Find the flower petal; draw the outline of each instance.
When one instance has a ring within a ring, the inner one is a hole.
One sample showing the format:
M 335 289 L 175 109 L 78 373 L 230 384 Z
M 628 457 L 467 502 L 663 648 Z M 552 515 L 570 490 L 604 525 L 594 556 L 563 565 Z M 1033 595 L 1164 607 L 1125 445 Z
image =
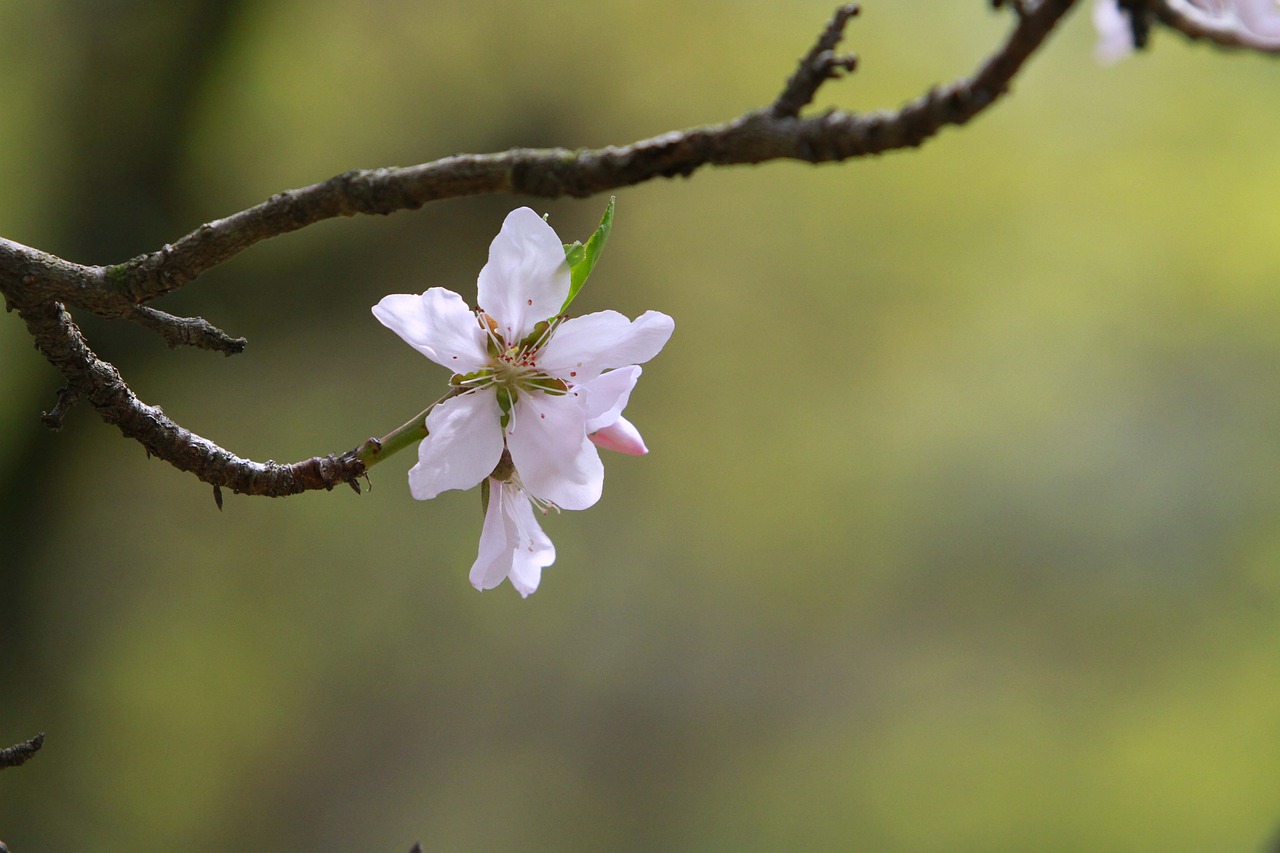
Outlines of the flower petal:
M 393 294 L 385 297 L 371 309 L 375 317 L 409 344 L 432 360 L 456 373 L 465 373 L 480 369 L 488 362 L 485 336 L 474 314 L 458 294 L 437 286 L 420 295 L 408 294 Z
M 586 430 L 589 434 L 605 428 L 618 419 L 628 402 L 630 394 L 642 372 L 642 368 L 636 365 L 631 365 L 604 373 L 592 380 L 580 386 L 587 403 L 587 415 Z
M 542 569 L 555 563 L 555 547 L 537 522 L 526 494 L 512 484 L 490 479 L 490 498 L 481 535 L 477 558 L 470 571 L 470 581 L 479 591 L 495 588 L 507 577 L 523 598 L 538 589 Z
M 593 379 L 605 370 L 642 363 L 654 357 L 665 345 L 674 330 L 674 320 L 661 312 L 648 311 L 632 322 L 616 311 L 603 311 L 570 319 L 559 325 L 537 360 L 540 370 L 568 382 L 580 384 Z
M 491 243 L 488 261 L 478 276 L 478 298 L 481 308 L 492 317 L 509 345 L 525 337 L 537 322 L 554 316 L 565 302 L 570 286 L 570 272 L 562 242 L 551 227 L 529 207 L 521 207 L 507 215 L 499 234 Z
M 475 588 L 482 591 L 497 587 L 509 575 L 516 546 L 509 538 L 503 510 L 503 482 L 491 479 L 489 503 L 486 509 L 478 550 L 478 555 L 469 573 L 469 580 Z
M 581 393 L 572 388 L 568 394 L 556 396 L 538 393 L 522 393 L 512 410 L 512 416 L 506 432 L 506 442 L 517 472 L 526 490 L 538 498 L 569 510 L 586 509 L 600 498 L 603 482 L 603 466 L 594 447 L 586 438 L 586 405 Z
M 613 423 L 588 435 L 589 440 L 598 447 L 629 455 L 640 456 L 649 452 L 638 430 L 626 418 L 619 416 Z
M 493 471 L 501 456 L 503 440 L 497 395 L 491 388 L 452 398 L 434 407 L 425 420 L 429 435 L 419 444 L 419 462 L 408 472 L 411 494 L 418 500 L 430 499 L 448 489 L 468 489 L 478 484 Z
M 509 577 L 514 588 L 525 598 L 536 590 L 540 582 L 542 569 L 554 563 L 556 554 L 554 545 L 541 529 L 531 504 L 524 493 L 508 488 L 505 510 L 509 524 L 513 525 L 517 535 Z

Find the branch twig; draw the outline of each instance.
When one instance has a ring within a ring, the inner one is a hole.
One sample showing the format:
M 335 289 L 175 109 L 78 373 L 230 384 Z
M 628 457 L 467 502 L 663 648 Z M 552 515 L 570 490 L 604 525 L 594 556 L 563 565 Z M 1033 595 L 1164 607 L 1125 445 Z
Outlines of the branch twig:
M 774 114 L 774 106 L 751 111 L 730 122 L 667 133 L 624 146 L 595 149 L 514 149 L 498 154 L 453 156 L 418 166 L 351 171 L 308 187 L 283 192 L 252 208 L 206 224 L 158 252 L 143 255 L 108 270 L 109 277 L 137 303 L 171 292 L 254 244 L 330 218 L 416 209 L 435 200 L 502 192 L 546 198 L 590 196 L 662 177 L 689 176 L 704 165 L 727 166 L 790 159 L 815 163 L 834 162 L 920 146 L 948 125 L 964 125 L 1008 90 L 1009 83 L 1077 0 L 1043 0 L 1034 11 L 1020 18 L 1006 42 L 972 76 L 932 90 L 894 112 L 852 113 L 835 109 L 810 118 Z M 828 24 L 818 46 L 833 32 Z
M 822 34 L 806 56 L 801 59 L 798 67 L 772 106 L 771 113 L 776 118 L 797 117 L 803 107 L 810 103 L 818 90 L 827 80 L 836 78 L 847 72 L 852 72 L 856 66 L 857 60 L 854 55 L 838 55 L 833 52 L 842 39 L 848 20 L 860 13 L 857 4 L 849 4 L 838 8 Z
M 42 353 L 68 379 L 68 388 L 51 414 L 59 423 L 67 396 L 77 395 L 91 404 L 106 422 L 115 424 L 125 436 L 141 442 L 149 456 L 155 456 L 184 471 L 191 472 L 204 482 L 239 493 L 276 497 L 320 489 L 329 490 L 341 483 L 352 483 L 365 472 L 365 463 L 352 453 L 341 456 L 315 457 L 291 464 L 261 463 L 239 457 L 170 420 L 161 409 L 143 403 L 133 393 L 114 366 L 94 355 L 63 305 L 56 303 L 17 308 Z
M 187 346 L 221 352 L 229 356 L 242 352 L 247 344 L 245 337 L 233 338 L 202 318 L 182 318 L 142 305 L 136 305 L 126 318 L 158 333 L 167 341 L 170 347 Z
M 833 53 L 856 6 L 840 6 L 773 104 L 749 112 L 729 122 L 668 133 L 622 146 L 590 150 L 516 149 L 496 154 L 455 156 L 416 166 L 348 172 L 317 184 L 277 194 L 261 204 L 204 225 L 161 250 L 109 267 L 85 266 L 0 238 L 0 288 L 10 309 L 17 309 L 40 351 L 66 377 L 67 387 L 45 421 L 56 427 L 75 399 L 88 401 L 104 420 L 144 445 L 148 452 L 212 485 L 247 494 L 278 496 L 347 483 L 358 490 L 357 478 L 365 473 L 366 444 L 338 456 L 317 456 L 288 466 L 242 459 L 171 421 L 159 409 L 140 402 L 115 368 L 92 352 L 67 308 L 130 320 L 160 333 L 171 346 L 190 345 L 231 354 L 243 349 L 244 339 L 232 338 L 200 318 L 183 319 L 146 307 L 144 303 L 175 290 L 256 243 L 333 217 L 416 209 L 436 200 L 492 193 L 512 193 L 544 198 L 585 197 L 662 177 L 689 176 L 702 167 L 761 163 L 782 158 L 821 164 L 919 146 L 948 126 L 965 124 L 994 103 L 1077 0 L 1040 0 L 1038 4 L 1016 3 L 1017 21 L 1005 43 L 970 76 L 931 90 L 896 111 L 859 114 L 836 109 L 805 118 L 799 114 L 825 82 L 853 68 L 854 58 Z

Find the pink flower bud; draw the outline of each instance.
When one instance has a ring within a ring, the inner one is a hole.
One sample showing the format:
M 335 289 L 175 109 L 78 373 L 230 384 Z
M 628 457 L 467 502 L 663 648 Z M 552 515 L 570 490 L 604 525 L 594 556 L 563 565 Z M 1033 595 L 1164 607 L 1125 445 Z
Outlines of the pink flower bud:
M 638 456 L 647 454 L 648 450 L 638 430 L 628 421 L 621 416 L 613 423 L 589 435 L 589 440 L 599 447 L 628 455 Z

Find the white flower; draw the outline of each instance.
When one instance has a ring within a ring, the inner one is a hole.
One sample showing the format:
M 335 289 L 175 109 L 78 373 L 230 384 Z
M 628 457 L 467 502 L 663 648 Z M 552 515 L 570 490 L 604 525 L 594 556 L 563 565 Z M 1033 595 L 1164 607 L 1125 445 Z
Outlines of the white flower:
M 419 461 L 408 474 L 413 497 L 427 500 L 448 489 L 470 489 L 494 471 L 505 446 L 527 492 L 543 502 L 565 509 L 586 509 L 600 498 L 604 470 L 589 434 L 614 426 L 640 371 L 636 366 L 658 354 L 675 327 L 669 316 L 649 310 L 633 322 L 617 312 L 605 311 L 569 319 L 557 315 L 569 293 L 570 273 L 562 243 L 552 228 L 528 207 L 511 211 L 490 247 L 489 260 L 478 276 L 479 309 L 472 311 L 458 294 L 436 286 L 419 295 L 389 295 L 372 308 L 376 318 L 417 350 L 454 373 L 453 383 L 466 391 L 434 407 L 425 422 L 429 433 L 419 446 Z
M 638 430 L 621 415 L 646 361 L 658 353 L 672 334 L 674 322 L 666 315 L 650 310 L 633 322 L 617 312 L 605 311 L 572 319 L 559 315 L 569 296 L 571 277 L 563 244 L 552 229 L 529 208 L 521 208 L 508 215 L 478 279 L 479 309 L 469 309 L 457 293 L 434 287 L 420 295 L 390 294 L 372 309 L 376 317 L 422 354 L 451 370 L 456 393 L 431 409 L 424 422 L 429 435 L 419 444 L 419 462 L 408 472 L 412 496 L 427 500 L 448 489 L 466 489 L 487 480 L 489 495 L 479 549 L 469 577 L 476 589 L 492 589 L 508 579 L 523 597 L 538 589 L 542 570 L 555 561 L 555 548 L 538 523 L 533 509 L 586 509 L 600 498 L 604 474 L 596 446 L 634 455 L 648 453 Z
M 538 523 L 529 497 L 514 480 L 507 482 L 491 478 L 488 503 L 477 558 L 470 571 L 470 581 L 479 591 L 495 588 L 508 578 L 523 598 L 537 590 L 543 569 L 555 561 L 555 548 Z

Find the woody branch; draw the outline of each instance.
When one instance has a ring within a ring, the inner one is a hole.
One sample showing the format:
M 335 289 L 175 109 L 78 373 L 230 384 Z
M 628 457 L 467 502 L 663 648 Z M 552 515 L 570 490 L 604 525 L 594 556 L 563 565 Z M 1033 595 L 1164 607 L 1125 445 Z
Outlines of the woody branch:
M 347 483 L 358 491 L 358 480 L 377 457 L 379 443 L 372 439 L 343 454 L 313 457 L 290 465 L 245 460 L 173 422 L 160 409 L 139 400 L 116 368 L 96 355 L 73 320 L 69 308 L 134 322 L 160 334 L 170 346 L 187 345 L 235 355 L 246 345 L 200 318 L 174 317 L 144 304 L 179 288 L 256 243 L 335 217 L 418 209 L 431 201 L 493 193 L 512 193 L 544 198 L 585 197 L 662 177 L 689 176 L 704 166 L 754 165 L 781 158 L 822 164 L 920 146 L 948 126 L 961 126 L 993 105 L 1077 0 L 1042 0 L 1012 4 L 1017 20 L 1006 40 L 969 76 L 932 89 L 895 111 L 857 113 L 833 109 L 809 117 L 800 114 L 825 82 L 854 68 L 854 58 L 834 52 L 856 7 L 841 6 L 774 102 L 724 123 L 671 132 L 622 146 L 590 150 L 518 149 L 493 154 L 453 156 L 417 166 L 351 171 L 311 186 L 279 193 L 261 204 L 204 225 L 162 249 L 113 266 L 85 266 L 0 238 L 0 289 L 10 310 L 17 310 L 39 350 L 65 378 L 66 386 L 44 421 L 57 429 L 66 410 L 81 399 L 153 455 L 213 486 L 220 503 L 222 487 L 243 494 L 280 496 Z

